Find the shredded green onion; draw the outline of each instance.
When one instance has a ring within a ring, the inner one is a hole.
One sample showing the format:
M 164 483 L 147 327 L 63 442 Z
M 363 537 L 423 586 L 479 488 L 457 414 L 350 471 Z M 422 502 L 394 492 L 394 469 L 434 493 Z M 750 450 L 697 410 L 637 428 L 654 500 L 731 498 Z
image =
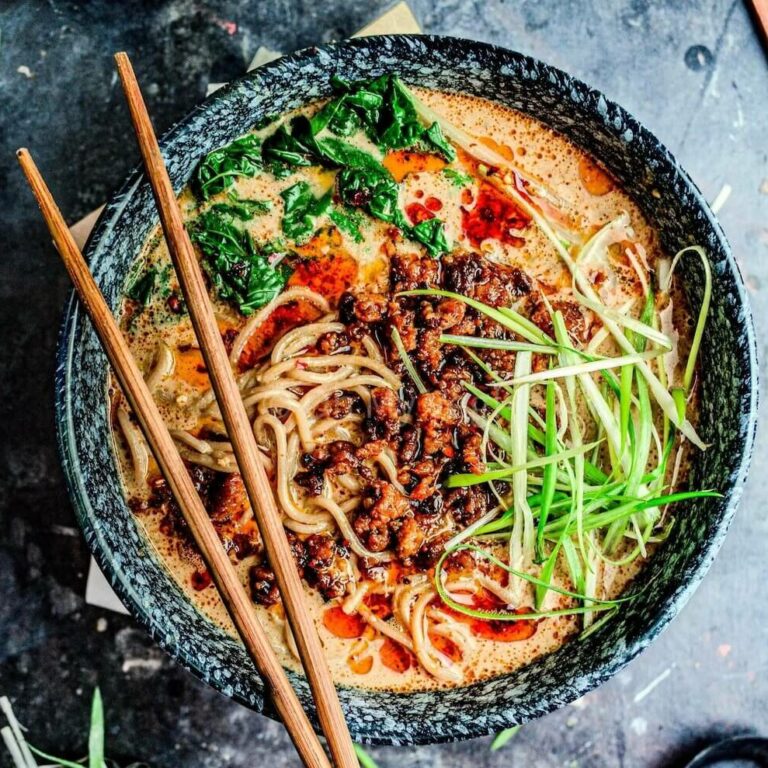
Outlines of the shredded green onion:
M 407 352 L 402 341 L 402 339 L 396 327 L 392 326 L 391 335 L 396 348 L 405 368 L 415 385 L 419 393 L 423 394 L 428 391 Z

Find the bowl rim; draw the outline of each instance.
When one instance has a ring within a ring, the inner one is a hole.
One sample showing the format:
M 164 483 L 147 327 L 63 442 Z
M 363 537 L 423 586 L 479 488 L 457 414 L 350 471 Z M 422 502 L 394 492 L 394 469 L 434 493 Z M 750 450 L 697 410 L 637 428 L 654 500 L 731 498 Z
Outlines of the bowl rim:
M 406 35 L 394 34 L 354 39 L 301 49 L 237 78 L 212 94 L 171 126 L 160 138 L 161 149 L 165 149 L 187 125 L 192 117 L 218 102 L 225 102 L 240 83 L 280 69 L 281 64 L 325 56 L 324 69 L 331 65 L 334 53 L 351 48 L 385 45 L 389 41 L 416 38 L 425 45 L 457 45 L 535 67 L 545 74 L 554 74 L 580 93 L 599 96 L 611 112 L 621 114 L 636 134 L 652 140 L 673 168 L 675 175 L 691 195 L 720 245 L 737 294 L 737 303 L 742 315 L 739 324 L 745 334 L 749 374 L 749 390 L 742 399 L 746 410 L 739 458 L 730 475 L 724 508 L 709 540 L 698 552 L 684 582 L 680 584 L 638 637 L 629 642 L 610 662 L 589 671 L 568 687 L 561 700 L 543 706 L 536 718 L 552 711 L 596 688 L 623 668 L 659 635 L 687 602 L 707 572 L 725 537 L 742 494 L 752 455 L 757 427 L 758 385 L 759 372 L 755 328 L 748 297 L 741 273 L 721 226 L 699 189 L 665 146 L 627 111 L 597 90 L 560 69 L 529 56 L 497 45 L 444 35 Z M 76 471 L 79 458 L 71 428 L 71 368 L 74 333 L 78 322 L 82 322 L 82 309 L 72 289 L 65 304 L 57 343 L 55 382 L 55 418 L 58 449 L 68 492 L 91 553 L 131 615 L 165 651 L 199 679 L 242 704 L 272 717 L 276 716 L 266 695 L 260 709 L 237 692 L 227 693 L 216 679 L 211 679 L 196 658 L 186 656 L 149 616 L 121 572 L 110 548 L 99 545 L 99 533 L 89 512 L 90 503 Z M 109 198 L 90 234 L 84 251 L 89 257 L 120 215 L 125 200 L 144 180 L 143 168 L 138 165 L 131 170 L 126 179 Z M 489 735 L 500 729 L 499 721 L 490 719 L 483 722 L 462 720 L 461 734 L 442 733 L 436 737 L 419 737 L 407 732 L 402 739 L 361 735 L 358 740 L 374 744 L 416 744 L 441 743 Z M 502 713 L 508 726 L 530 719 Z

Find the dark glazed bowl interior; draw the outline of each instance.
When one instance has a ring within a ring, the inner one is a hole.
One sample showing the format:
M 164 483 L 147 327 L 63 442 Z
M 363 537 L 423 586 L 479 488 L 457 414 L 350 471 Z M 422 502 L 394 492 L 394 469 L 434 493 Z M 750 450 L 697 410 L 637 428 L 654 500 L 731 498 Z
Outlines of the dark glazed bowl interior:
M 742 491 L 752 446 L 756 419 L 757 373 L 754 331 L 743 284 L 722 231 L 699 192 L 666 149 L 625 111 L 582 83 L 536 60 L 493 46 L 449 38 L 396 36 L 363 39 L 302 51 L 255 70 L 206 101 L 166 135 L 162 143 L 174 187 L 181 190 L 201 156 L 239 136 L 265 115 L 281 113 L 328 94 L 331 73 L 355 80 L 393 71 L 409 83 L 481 96 L 527 113 L 562 133 L 597 156 L 637 200 L 658 231 L 668 254 L 694 242 L 705 247 L 713 266 L 713 301 L 703 346 L 700 432 L 712 448 L 694 458 L 692 486 L 719 490 L 724 497 L 703 499 L 680 507 L 673 533 L 640 577 L 647 589 L 598 632 L 514 673 L 456 690 L 398 695 L 343 687 L 339 693 L 355 740 L 392 744 L 436 742 L 479 736 L 543 715 L 587 692 L 618 671 L 660 633 L 696 588 L 721 544 Z M 79 304 L 70 300 L 60 338 L 57 374 L 57 417 L 61 454 L 71 493 L 90 548 L 128 608 L 165 649 L 207 683 L 255 709 L 269 711 L 261 683 L 241 644 L 207 621 L 188 602 L 147 545 L 122 496 L 109 432 L 106 393 L 107 362 Z M 116 311 L 127 271 L 158 218 L 144 177 L 135 172 L 108 204 L 88 245 L 87 257 L 110 306 Z M 693 308 L 699 306 L 702 284 L 701 268 L 693 260 L 684 262 L 681 273 Z M 302 676 L 290 675 L 304 703 L 311 700 Z

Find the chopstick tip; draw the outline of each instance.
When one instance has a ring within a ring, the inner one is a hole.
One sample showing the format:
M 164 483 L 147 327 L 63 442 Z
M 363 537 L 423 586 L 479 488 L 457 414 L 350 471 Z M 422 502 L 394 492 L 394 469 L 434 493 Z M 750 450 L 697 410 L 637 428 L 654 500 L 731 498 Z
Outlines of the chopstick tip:
M 25 174 L 28 174 L 29 170 L 30 169 L 35 167 L 35 165 L 30 152 L 26 147 L 21 147 L 16 150 L 16 155 L 18 162 Z

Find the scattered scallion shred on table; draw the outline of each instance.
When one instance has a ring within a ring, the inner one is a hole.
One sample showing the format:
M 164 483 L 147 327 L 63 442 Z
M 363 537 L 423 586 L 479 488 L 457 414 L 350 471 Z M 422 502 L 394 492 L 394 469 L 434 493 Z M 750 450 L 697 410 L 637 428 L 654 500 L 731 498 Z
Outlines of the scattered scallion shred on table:
M 517 725 L 500 731 L 494 738 L 490 746 L 490 751 L 497 751 L 506 745 L 518 732 L 521 726 Z
M 376 762 L 361 745 L 354 743 L 353 746 L 361 768 L 380 768 Z
M 88 754 L 86 758 L 74 761 L 51 755 L 29 744 L 24 735 L 24 730 L 14 715 L 10 702 L 7 697 L 0 697 L 0 712 L 4 715 L 8 725 L 0 729 L 0 733 L 13 763 L 14 768 L 33 768 L 37 766 L 34 755 L 51 763 L 40 768 L 83 768 L 85 764 L 89 768 L 119 768 L 114 761 L 108 760 L 105 755 L 105 722 L 103 705 L 100 689 L 95 687 L 92 699 L 88 740 Z M 125 768 L 148 768 L 145 763 L 132 763 Z
M 387 151 L 409 148 L 439 156 L 447 164 L 440 173 L 452 184 L 488 183 L 511 200 L 542 234 L 573 278 L 573 298 L 601 323 L 600 342 L 576 349 L 560 310 L 544 301 L 551 331 L 547 332 L 511 307 L 494 307 L 472 298 L 443 290 L 412 290 L 401 295 L 453 298 L 500 325 L 511 339 L 443 335 L 439 340 L 469 357 L 487 376 L 484 389 L 466 383 L 465 413 L 481 430 L 487 470 L 477 475 L 453 474 L 444 483 L 455 488 L 484 483 L 499 503 L 495 514 L 451 538 L 435 571 L 435 586 L 442 600 L 458 612 L 487 619 L 515 621 L 565 615 L 580 616 L 584 635 L 598 630 L 625 599 L 599 600 L 599 565 L 628 565 L 669 535 L 674 519 L 666 513 L 668 505 L 718 495 L 713 489 L 675 491 L 676 472 L 670 458 L 685 441 L 700 449 L 706 449 L 687 413 L 713 286 L 707 254 L 696 246 L 685 248 L 648 278 L 642 277 L 643 305 L 637 318 L 630 309 L 606 307 L 582 265 L 609 262 L 609 249 L 613 243 L 631 242 L 629 217 L 625 212 L 588 237 L 561 219 L 547 187 L 431 110 L 394 74 L 367 81 L 351 82 L 332 78 L 333 95 L 316 114 L 275 121 L 206 156 L 197 171 L 197 190 L 203 201 L 219 196 L 190 226 L 216 290 L 246 314 L 266 302 L 284 286 L 288 274 L 254 244 L 238 214 L 239 199 L 221 199 L 236 179 L 270 172 L 278 180 L 294 176 L 283 190 L 282 227 L 287 255 L 329 220 L 345 235 L 360 243 L 363 215 L 393 226 L 435 258 L 451 250 L 442 221 L 436 217 L 411 225 L 400 205 L 401 186 L 382 162 Z M 533 586 L 533 608 L 522 615 L 511 611 L 477 611 L 453 599 L 444 566 L 450 556 L 471 546 L 474 557 L 496 563 L 509 581 L 507 595 Z M 670 380 L 664 359 L 675 344 L 664 330 L 660 307 L 669 302 L 672 274 L 685 255 L 699 257 L 703 271 L 703 294 L 682 381 Z M 496 371 L 475 350 L 511 349 L 517 353 L 513 375 Z M 334 173 L 332 188 L 315 189 L 293 175 L 310 166 Z M 419 391 L 427 390 L 396 331 L 392 339 L 404 366 Z M 572 589 L 564 591 L 554 584 L 555 564 L 564 561 Z M 471 177 L 456 159 L 458 148 L 473 158 L 477 168 Z M 560 593 L 570 607 L 547 610 L 547 596 Z M 510 562 L 497 560 L 490 547 L 505 544 Z M 365 151 L 349 140 L 361 132 L 367 139 Z M 532 392 L 543 389 L 543 406 L 534 407 Z M 618 354 L 601 354 L 602 342 L 611 342 Z M 469 542 L 490 543 L 486 549 Z
M 25 729 L 21 726 L 16 718 L 8 698 L 4 696 L 0 698 L 0 713 L 5 716 L 8 724 L 0 729 L 0 734 L 13 764 L 13 768 L 38 768 L 34 755 L 51 763 L 39 768 L 85 768 L 120 768 L 115 762 L 105 757 L 105 722 L 103 704 L 100 689 L 96 687 L 93 694 L 91 708 L 87 758 L 75 761 L 51 755 L 29 744 L 24 735 Z M 380 768 L 377 764 L 361 745 L 354 743 L 354 749 L 359 761 L 361 768 Z M 148 764 L 135 762 L 128 765 L 124 768 L 149 768 Z

